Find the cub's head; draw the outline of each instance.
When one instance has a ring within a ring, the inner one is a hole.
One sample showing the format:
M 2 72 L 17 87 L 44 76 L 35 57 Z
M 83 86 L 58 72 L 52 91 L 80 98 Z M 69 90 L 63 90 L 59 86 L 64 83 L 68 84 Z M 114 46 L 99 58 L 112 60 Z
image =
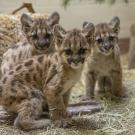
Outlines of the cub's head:
M 29 42 L 38 52 L 43 52 L 41 51 L 46 52 L 53 44 L 53 31 L 52 31 L 55 24 L 58 24 L 59 22 L 60 17 L 58 13 L 56 12 L 52 13 L 47 19 L 43 18 L 38 18 L 32 19 L 32 17 L 27 14 L 22 14 L 21 18 L 22 28 L 23 31 L 26 37 Z
M 120 28 L 120 21 L 118 17 L 114 17 L 109 23 L 100 23 L 95 26 L 95 44 L 94 44 L 96 48 L 97 48 L 99 52 L 105 55 L 110 55 L 114 50 L 115 46 L 118 42 L 118 35 Z M 88 23 L 86 22 L 85 21 L 84 26 Z
M 54 28 L 55 42 L 56 40 L 55 45 L 56 51 L 60 54 L 63 61 L 65 63 L 72 68 L 76 69 L 82 67 L 82 64 L 83 66 L 85 60 L 88 55 L 89 53 L 90 55 L 91 47 L 89 43 L 88 44 L 87 38 L 93 36 L 94 32 L 94 25 L 91 23 L 90 22 L 87 26 L 87 28 L 82 29 L 84 30 L 75 29 L 68 31 L 64 30 L 60 25 L 56 25 Z

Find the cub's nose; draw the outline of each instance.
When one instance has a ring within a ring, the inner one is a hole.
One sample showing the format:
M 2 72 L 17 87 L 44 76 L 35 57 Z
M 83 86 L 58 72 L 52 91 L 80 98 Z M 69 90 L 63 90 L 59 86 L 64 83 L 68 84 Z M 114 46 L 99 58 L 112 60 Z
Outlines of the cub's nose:
M 38 45 L 38 46 L 42 48 L 47 47 L 49 47 L 50 43 L 49 40 L 45 39 L 41 40 L 39 40 Z
M 108 50 L 112 47 L 110 45 L 106 44 L 105 43 L 104 47 L 107 51 Z
M 74 65 L 75 64 L 78 64 L 80 62 L 77 60 L 73 60 Z
M 104 46 L 104 47 L 107 51 L 109 48 L 108 46 Z
M 77 64 L 81 62 L 83 65 L 84 61 L 84 58 L 75 58 L 77 59 L 73 59 L 73 61 L 76 65 Z

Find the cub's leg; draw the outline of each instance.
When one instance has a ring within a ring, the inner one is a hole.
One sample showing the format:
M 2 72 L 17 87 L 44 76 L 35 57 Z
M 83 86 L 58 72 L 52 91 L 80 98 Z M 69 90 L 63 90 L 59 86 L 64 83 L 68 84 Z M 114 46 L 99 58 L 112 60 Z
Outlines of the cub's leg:
M 99 93 L 103 94 L 104 93 L 110 91 L 112 87 L 110 78 L 108 77 L 100 77 L 98 80 L 98 86 L 99 90 L 98 88 Z
M 120 71 L 113 71 L 111 75 L 112 84 L 112 88 L 111 91 L 112 89 L 112 94 L 116 96 L 121 97 L 125 96 L 124 89 L 123 91 L 122 84 L 122 72 Z
M 105 77 L 99 77 L 97 81 L 98 83 L 98 92 L 102 94 L 105 93 Z
M 104 85 L 105 92 L 110 92 L 112 87 L 112 85 L 110 77 L 108 76 L 109 77 L 105 77 L 105 87 Z
M 94 98 L 94 92 L 96 80 L 96 77 L 94 72 L 89 72 L 89 73 L 85 75 L 85 83 L 86 95 L 86 99 L 90 99 Z
M 66 109 L 68 107 L 70 95 L 71 94 L 71 90 L 67 91 L 63 96 L 63 99 L 65 107 Z M 67 113 L 67 116 L 70 117 L 71 117 L 71 115 L 68 111 Z
M 57 127 L 66 127 L 68 126 L 70 121 L 67 116 L 68 116 L 67 113 L 65 104 L 63 99 L 63 95 L 56 93 L 54 93 L 56 92 L 52 90 L 48 90 L 45 92 L 49 108 L 50 116 L 53 122 L 53 125 Z
M 67 109 L 67 107 L 68 105 L 71 92 L 71 90 L 70 90 L 64 94 L 63 97 L 64 104 Z
M 51 121 L 47 119 L 38 120 L 38 119 L 42 113 L 42 101 L 40 99 L 36 98 L 31 98 L 33 99 L 27 100 L 27 99 L 23 101 L 22 102 L 19 106 L 18 115 L 14 122 L 14 124 L 15 126 L 24 130 L 30 130 L 44 128 L 50 125 L 51 123 Z

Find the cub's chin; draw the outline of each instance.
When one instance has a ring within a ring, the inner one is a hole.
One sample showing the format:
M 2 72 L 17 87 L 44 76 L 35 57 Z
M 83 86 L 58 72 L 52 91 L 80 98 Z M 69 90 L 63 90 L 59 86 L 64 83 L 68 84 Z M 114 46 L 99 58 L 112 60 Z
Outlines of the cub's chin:
M 41 54 L 46 53 L 49 51 L 50 47 L 49 45 L 49 47 L 45 47 L 41 48 L 36 46 L 34 46 L 37 53 Z
M 74 69 L 78 69 L 82 68 L 83 64 L 82 63 L 74 64 L 76 63 L 72 63 L 71 62 L 70 67 Z
M 33 46 L 36 48 L 36 49 L 41 51 L 44 50 L 44 51 L 49 49 L 50 48 L 50 44 L 49 46 L 40 47 L 36 45 Z
M 113 50 L 113 49 L 108 50 L 104 49 L 102 49 L 98 48 L 98 52 L 102 53 L 104 55 L 108 56 L 112 54 Z

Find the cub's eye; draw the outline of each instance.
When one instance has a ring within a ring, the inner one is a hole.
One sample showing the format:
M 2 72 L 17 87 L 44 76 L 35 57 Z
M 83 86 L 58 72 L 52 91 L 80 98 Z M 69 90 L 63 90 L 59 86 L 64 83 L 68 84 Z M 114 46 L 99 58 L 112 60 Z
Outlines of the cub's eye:
M 109 41 L 113 41 L 114 39 L 114 37 L 110 36 L 109 37 Z
M 99 44 L 103 43 L 103 40 L 100 38 L 96 40 Z
M 85 54 L 85 53 L 87 49 L 83 48 L 81 48 L 78 53 L 79 54 Z
M 36 33 L 32 33 L 32 37 L 33 39 L 37 39 L 38 37 Z
M 68 50 L 65 50 L 66 55 L 72 55 L 73 53 L 71 49 L 66 49 Z

